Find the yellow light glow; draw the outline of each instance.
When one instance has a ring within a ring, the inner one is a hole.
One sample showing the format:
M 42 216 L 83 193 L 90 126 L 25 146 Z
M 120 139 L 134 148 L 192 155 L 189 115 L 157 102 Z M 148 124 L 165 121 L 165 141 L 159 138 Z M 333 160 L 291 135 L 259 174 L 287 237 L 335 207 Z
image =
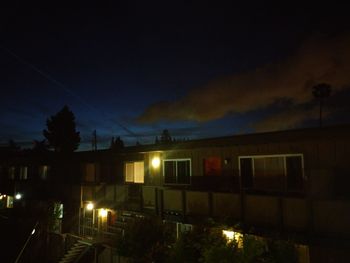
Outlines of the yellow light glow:
M 222 232 L 225 237 L 230 241 L 234 240 L 234 232 L 232 231 L 227 230 L 223 230 Z
M 4 199 L 3 198 L 3 195 L 0 195 L 0 200 Z
M 152 160 L 152 167 L 154 168 L 158 168 L 160 165 L 160 158 L 158 157 L 154 157 Z
M 108 211 L 105 209 L 100 209 L 99 212 L 99 216 L 102 217 L 107 217 Z
M 241 233 L 228 230 L 223 230 L 222 232 L 225 237 L 228 241 L 229 242 L 233 241 L 237 242 L 238 248 L 242 248 L 243 246 L 243 234 L 241 234 Z
M 94 208 L 94 204 L 90 202 L 90 204 L 89 202 L 86 206 L 87 210 L 93 210 Z

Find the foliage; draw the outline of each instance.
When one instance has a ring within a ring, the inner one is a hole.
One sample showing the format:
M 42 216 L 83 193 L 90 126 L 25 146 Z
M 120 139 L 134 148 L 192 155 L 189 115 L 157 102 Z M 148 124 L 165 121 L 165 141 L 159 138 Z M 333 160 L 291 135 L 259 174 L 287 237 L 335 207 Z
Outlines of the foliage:
M 60 231 L 60 219 L 63 213 L 61 205 L 59 202 L 49 201 L 48 211 L 47 215 L 48 215 L 47 221 L 48 219 L 48 230 L 51 232 L 55 232 L 59 233 Z
M 136 218 L 135 221 L 128 224 L 124 232 L 124 235 L 118 238 L 116 242 L 117 251 L 119 255 L 127 257 L 131 259 L 131 262 L 139 263 L 158 262 L 164 262 L 167 255 L 167 246 L 166 246 L 168 239 L 167 233 L 165 229 L 161 220 L 149 218 Z
M 331 92 L 331 86 L 329 84 L 323 83 L 321 83 L 313 87 L 313 91 L 312 92 L 314 97 L 320 99 L 322 99 L 330 96 Z
M 170 134 L 168 130 L 166 129 L 164 130 L 163 131 L 160 138 L 160 143 L 171 143 L 172 141 L 171 135 Z
M 173 263 L 181 262 L 184 263 L 227 263 L 231 262 L 238 263 L 294 263 L 298 262 L 296 250 L 292 242 L 274 239 L 265 239 L 250 235 L 243 235 L 242 239 L 243 247 L 240 248 L 238 240 L 228 241 L 222 234 L 222 228 L 205 225 L 194 226 L 192 231 L 182 233 L 176 242 L 171 241 L 162 221 L 148 218 L 145 219 L 138 219 L 129 225 L 125 231 L 125 235 L 117 240 L 116 246 L 119 255 L 130 258 L 132 263 L 160 262 Z
M 112 150 L 119 150 L 123 148 L 124 147 L 124 143 L 122 139 L 121 141 L 121 139 L 119 136 L 115 139 L 116 138 L 112 137 L 110 148 Z
M 261 262 L 268 263 L 294 263 L 298 262 L 296 250 L 293 244 L 290 242 L 280 240 L 268 239 L 264 239 L 251 235 L 244 235 L 242 239 L 244 246 L 240 248 L 237 241 L 229 241 L 225 238 L 223 236 L 220 228 L 212 228 L 196 227 L 193 231 L 183 234 L 173 247 L 170 253 L 171 256 L 167 263 L 183 262 L 190 263 L 194 262 L 213 263 L 227 263 L 231 262 L 244 263 L 257 263 Z
M 14 140 L 10 139 L 8 142 L 8 149 L 13 152 L 16 152 L 20 150 L 21 149 Z
M 198 262 L 198 260 L 201 256 L 203 246 L 203 242 L 206 236 L 205 232 L 205 228 L 199 226 L 195 226 L 192 231 L 182 233 L 177 242 L 173 246 L 167 263 L 183 262 L 190 263 Z
M 49 146 L 46 140 L 45 139 L 41 141 L 35 140 L 33 142 L 33 151 L 42 153 L 43 152 L 47 152 L 49 147 Z
M 75 117 L 72 111 L 70 111 L 68 107 L 64 106 L 61 111 L 60 111 L 55 115 L 51 116 L 47 121 L 47 130 L 44 130 L 43 133 L 46 139 L 48 140 L 49 146 L 53 148 L 57 152 L 67 153 L 75 151 L 78 147 L 80 142 L 80 134 L 76 130 Z
M 202 256 L 201 260 L 205 263 L 227 263 L 234 262 L 233 260 L 237 257 L 238 249 L 238 244 L 235 240 L 229 241 L 223 236 L 220 230 L 216 229 L 216 230 L 210 232 L 210 234 L 205 241 L 204 246 L 202 252 Z

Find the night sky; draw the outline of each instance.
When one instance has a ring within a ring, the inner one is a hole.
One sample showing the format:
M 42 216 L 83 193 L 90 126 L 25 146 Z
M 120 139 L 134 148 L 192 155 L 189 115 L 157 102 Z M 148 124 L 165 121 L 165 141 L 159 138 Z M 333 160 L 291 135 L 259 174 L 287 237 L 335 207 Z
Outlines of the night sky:
M 81 149 L 90 149 L 93 130 L 97 129 L 98 145 L 100 149 L 109 146 L 112 137 L 120 136 L 128 146 L 137 143 L 152 143 L 163 129 L 168 129 L 173 137 L 191 139 L 275 130 L 318 126 L 318 103 L 312 96 L 312 86 L 324 82 L 332 84 L 332 95 L 325 103 L 324 125 L 350 123 L 350 21 L 347 7 L 340 5 L 296 6 L 283 6 L 250 3 L 245 6 L 236 3 L 211 5 L 202 1 L 183 4 L 179 1 L 165 1 L 155 4 L 145 1 L 123 1 L 103 8 L 91 6 L 76 9 L 24 7 L 19 4 L 13 8 L 3 8 L 0 12 L 0 83 L 1 87 L 0 106 L 0 144 L 12 139 L 23 147 L 31 147 L 33 140 L 43 140 L 42 130 L 46 128 L 46 119 L 66 105 L 74 112 L 82 140 Z

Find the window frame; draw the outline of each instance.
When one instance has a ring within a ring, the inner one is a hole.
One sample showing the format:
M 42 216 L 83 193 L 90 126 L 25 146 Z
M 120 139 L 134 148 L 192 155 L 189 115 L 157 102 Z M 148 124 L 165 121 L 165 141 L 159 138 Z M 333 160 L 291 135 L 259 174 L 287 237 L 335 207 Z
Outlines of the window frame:
M 239 175 L 241 182 L 242 180 L 241 167 L 241 159 L 248 159 L 248 158 L 252 159 L 252 177 L 253 185 L 250 189 L 250 187 L 241 187 L 245 189 L 270 190 L 268 191 L 280 191 L 278 190 L 273 189 L 265 188 L 267 189 L 258 188 L 254 185 L 255 179 L 254 181 L 255 175 L 255 166 L 254 159 L 265 158 L 272 158 L 276 157 L 283 158 L 283 168 L 284 174 L 283 178 L 285 179 L 283 189 L 280 190 L 291 192 L 298 192 L 303 191 L 303 189 L 297 190 L 290 190 L 288 189 L 287 180 L 288 176 L 287 169 L 287 157 L 300 157 L 301 159 L 302 181 L 304 182 L 306 179 L 305 175 L 304 162 L 304 154 L 300 153 L 297 153 L 293 154 L 278 154 L 256 155 L 250 155 L 238 156 L 238 163 Z
M 163 177 L 163 181 L 164 185 L 191 185 L 192 181 L 192 163 L 191 158 L 175 158 L 171 159 L 163 159 L 162 161 Z M 189 161 L 189 183 L 179 183 L 178 180 L 178 169 L 177 162 L 181 162 L 182 161 Z M 165 180 L 165 162 L 171 162 L 176 162 L 175 170 L 176 172 L 175 177 L 176 179 L 176 183 L 166 183 Z
M 125 161 L 124 164 L 124 183 L 129 184 L 144 184 L 145 182 L 145 161 L 143 160 L 139 160 L 141 161 Z M 135 163 L 143 163 L 143 182 L 135 182 Z M 132 164 L 133 166 L 133 179 L 132 181 L 128 181 L 126 180 L 127 176 L 127 172 L 126 174 L 127 168 L 127 164 Z

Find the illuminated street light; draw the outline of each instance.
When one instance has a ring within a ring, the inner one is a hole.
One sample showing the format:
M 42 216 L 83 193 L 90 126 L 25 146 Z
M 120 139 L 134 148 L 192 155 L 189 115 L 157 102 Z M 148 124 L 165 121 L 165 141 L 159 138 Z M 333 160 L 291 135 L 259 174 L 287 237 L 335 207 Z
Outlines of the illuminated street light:
M 154 157 L 152 160 L 152 167 L 154 168 L 158 168 L 160 165 L 160 158 L 158 157 Z
M 19 200 L 22 198 L 22 195 L 19 193 L 18 192 L 15 196 L 16 199 Z

